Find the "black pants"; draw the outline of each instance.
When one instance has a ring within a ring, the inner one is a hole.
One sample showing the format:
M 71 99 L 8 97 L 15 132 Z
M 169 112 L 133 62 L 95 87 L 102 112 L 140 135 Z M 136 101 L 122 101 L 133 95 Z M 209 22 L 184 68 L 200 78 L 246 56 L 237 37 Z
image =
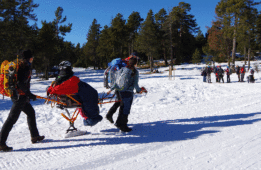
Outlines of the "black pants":
M 221 82 L 221 79 L 224 84 L 224 81 L 223 76 L 219 76 L 218 82 Z
M 0 144 L 2 145 L 6 144 L 6 141 L 9 134 L 13 126 L 17 121 L 20 115 L 21 111 L 23 111 L 27 116 L 27 121 L 31 136 L 31 137 L 35 137 L 40 135 L 39 134 L 36 124 L 35 112 L 32 106 L 27 99 L 26 96 L 20 96 L 18 101 L 11 100 L 13 101 L 13 104 L 8 117 L 3 126 L 0 133 Z
M 113 116 L 113 115 L 117 110 L 120 106 L 121 104 L 121 102 L 115 102 L 111 108 L 110 109 L 108 113 L 109 116 Z M 121 100 L 121 98 L 119 92 L 120 91 L 115 91 L 116 96 L 117 100 Z
M 230 83 L 230 75 L 227 75 L 227 83 Z

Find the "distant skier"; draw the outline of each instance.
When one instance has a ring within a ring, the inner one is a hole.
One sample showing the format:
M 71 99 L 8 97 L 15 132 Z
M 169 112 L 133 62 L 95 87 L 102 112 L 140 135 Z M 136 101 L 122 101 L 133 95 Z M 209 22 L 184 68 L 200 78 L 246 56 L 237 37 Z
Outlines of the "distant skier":
M 247 76 L 248 83 L 254 83 L 255 82 L 254 75 L 254 69 L 250 69 L 249 74 L 249 76 Z
M 212 68 L 208 65 L 206 70 L 207 74 L 207 82 L 210 83 L 211 83 L 211 76 Z
M 238 76 L 238 82 L 240 82 L 240 68 L 237 64 L 235 70 L 235 71 Z
M 245 65 L 243 65 L 240 70 L 241 76 L 241 82 L 244 82 L 245 70 Z
M 226 70 L 225 70 L 227 77 L 227 83 L 230 83 L 231 82 L 230 78 L 231 72 L 231 70 L 229 66 L 228 65 Z
M 203 82 L 206 82 L 207 72 L 206 73 L 207 68 L 203 68 L 202 73 L 201 71 L 201 76 L 203 76 Z
M 223 79 L 224 75 L 224 70 L 220 67 L 222 66 L 218 66 L 218 82 L 221 82 L 221 79 L 224 84 L 224 77 Z
M 214 66 L 214 70 L 213 68 L 216 79 L 216 82 L 219 82 L 218 70 L 218 66 L 216 66 L 215 68 Z

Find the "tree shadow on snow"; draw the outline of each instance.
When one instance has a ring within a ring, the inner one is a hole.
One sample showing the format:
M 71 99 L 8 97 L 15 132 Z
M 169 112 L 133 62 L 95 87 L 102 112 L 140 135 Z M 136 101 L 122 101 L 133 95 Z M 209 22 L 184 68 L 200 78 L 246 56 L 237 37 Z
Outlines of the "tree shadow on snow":
M 158 142 L 179 141 L 195 139 L 201 136 L 201 135 L 212 134 L 220 132 L 222 128 L 227 127 L 247 125 L 252 124 L 256 122 L 261 121 L 261 118 L 254 117 L 261 114 L 261 113 L 252 113 L 248 114 L 242 114 L 228 115 L 218 116 L 202 117 L 187 119 L 168 120 L 145 123 L 135 124 L 130 124 L 134 131 L 127 133 L 119 133 L 119 130 L 117 128 L 104 130 L 97 134 L 92 134 L 92 138 L 88 135 L 83 139 L 72 138 L 68 139 L 55 140 L 49 139 L 45 140 L 45 143 L 62 142 L 67 142 L 71 145 L 61 146 L 57 145 L 57 146 L 48 147 L 32 148 L 20 149 L 14 151 L 31 151 L 42 150 L 61 149 L 79 147 L 87 146 L 108 145 L 131 144 L 142 144 Z M 73 145 L 73 142 L 85 142 L 85 141 L 89 143 L 85 143 L 77 144 Z M 106 135 L 109 136 L 108 138 L 100 137 L 100 135 L 102 136 Z

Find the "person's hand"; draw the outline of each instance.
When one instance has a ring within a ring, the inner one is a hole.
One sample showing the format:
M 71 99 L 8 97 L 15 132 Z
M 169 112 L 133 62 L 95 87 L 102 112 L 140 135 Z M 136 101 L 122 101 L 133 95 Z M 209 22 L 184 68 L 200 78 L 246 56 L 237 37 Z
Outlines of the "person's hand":
M 37 97 L 36 95 L 32 94 L 30 94 L 29 97 L 29 99 L 35 101 Z
M 143 87 L 141 87 L 141 89 L 140 94 L 144 92 L 147 93 L 147 90 Z
M 111 91 L 110 89 L 107 93 L 108 96 L 111 92 Z

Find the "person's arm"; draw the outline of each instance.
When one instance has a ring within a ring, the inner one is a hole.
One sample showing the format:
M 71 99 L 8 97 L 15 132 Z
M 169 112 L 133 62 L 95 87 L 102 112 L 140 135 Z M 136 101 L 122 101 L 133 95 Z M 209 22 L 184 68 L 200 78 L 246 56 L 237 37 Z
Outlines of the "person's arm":
M 135 88 L 137 93 L 138 93 L 142 90 L 141 89 L 138 84 L 139 78 L 139 73 L 136 69 L 136 72 L 134 80 L 134 88 Z

